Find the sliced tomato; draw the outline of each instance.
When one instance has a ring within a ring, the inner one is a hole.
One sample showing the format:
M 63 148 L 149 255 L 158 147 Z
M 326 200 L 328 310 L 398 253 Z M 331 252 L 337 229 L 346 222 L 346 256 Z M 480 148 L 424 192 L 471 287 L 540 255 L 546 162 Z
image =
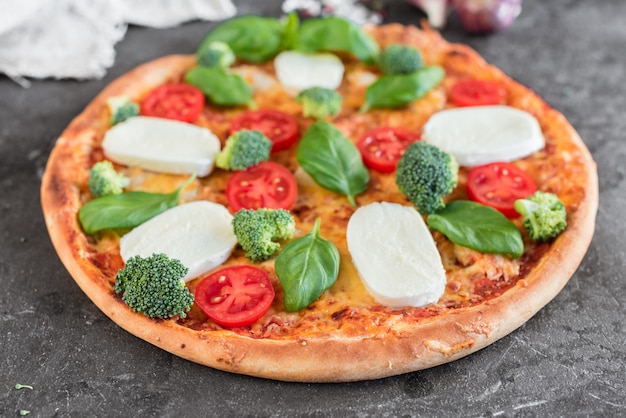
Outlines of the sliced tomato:
M 497 162 L 475 167 L 470 170 L 467 177 L 467 191 L 470 199 L 477 202 L 491 207 L 499 211 L 509 218 L 514 218 L 519 216 L 514 207 L 515 201 L 532 195 L 537 189 L 535 182 L 528 173 L 511 163 L 505 162 Z
M 469 106 L 492 105 L 502 104 L 505 102 L 507 93 L 505 87 L 500 83 L 492 81 L 473 79 L 465 79 L 457 82 L 453 85 L 450 91 L 450 95 L 453 102 L 458 106 Z
M 362 156 L 365 165 L 377 171 L 386 173 L 394 171 L 402 155 L 408 146 L 412 143 L 420 140 L 420 136 L 416 133 L 400 127 L 379 127 L 368 132 L 357 141 L 356 145 Z
M 202 111 L 205 103 L 205 97 L 201 90 L 193 86 L 185 84 L 180 83 L 176 84 L 165 84 L 155 89 L 142 101 L 140 111 L 141 115 L 177 120 L 185 122 L 192 122 L 196 120 Z
M 229 179 L 226 189 L 226 194 L 230 209 L 234 213 L 241 209 L 255 209 L 262 208 L 281 209 L 290 209 L 295 202 L 297 195 L 297 184 L 294 175 L 285 167 L 275 162 L 265 161 L 242 171 L 236 171 Z
M 194 292 L 195 302 L 209 318 L 221 325 L 228 327 L 240 327 L 252 324 L 264 315 L 271 305 L 275 295 L 274 289 L 266 272 L 258 267 L 240 265 L 221 269 L 204 278 L 196 287 Z
M 263 110 L 250 111 L 243 113 L 231 121 L 230 134 L 243 129 L 254 130 L 259 130 L 265 134 L 273 143 L 272 152 L 288 149 L 298 138 L 298 125 L 296 119 L 289 115 L 280 111 L 271 109 L 261 109 Z

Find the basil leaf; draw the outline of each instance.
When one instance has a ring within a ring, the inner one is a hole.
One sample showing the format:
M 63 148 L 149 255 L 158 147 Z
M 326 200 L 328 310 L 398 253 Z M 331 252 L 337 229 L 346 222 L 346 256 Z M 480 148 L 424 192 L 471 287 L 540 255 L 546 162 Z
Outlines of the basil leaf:
M 332 124 L 324 121 L 318 121 L 311 125 L 302 138 L 297 150 L 297 161 L 306 172 L 313 178 L 316 183 L 325 188 L 338 193 L 347 195 L 352 206 L 356 206 L 354 196 L 366 191 L 369 181 L 369 173 L 362 161 L 361 156 L 355 145 L 348 139 Z
M 286 17 L 284 21 L 284 26 L 283 37 L 280 50 L 284 50 L 291 49 L 295 42 L 296 36 L 299 26 L 300 22 L 297 13 L 291 11 Z
M 438 66 L 427 66 L 409 74 L 395 75 L 386 75 L 381 77 L 367 88 L 365 103 L 361 108 L 361 112 L 365 112 L 371 108 L 394 108 L 402 106 L 420 98 L 439 84 L 442 80 L 445 74 L 443 69 Z
M 222 106 L 231 106 L 252 104 L 252 89 L 243 78 L 222 68 L 194 67 L 185 74 L 185 82 L 193 85 L 199 88 L 207 97 L 212 103 Z
M 138 191 L 103 196 L 92 200 L 79 209 L 79 220 L 84 231 L 89 235 L 105 229 L 122 229 L 135 227 L 163 212 L 178 205 L 180 192 L 195 179 L 195 174 L 173 192 L 168 194 L 153 193 Z
M 444 208 L 428 216 L 427 221 L 429 227 L 440 232 L 456 244 L 484 253 L 493 253 L 510 255 L 517 259 L 523 254 L 524 248 L 521 234 L 515 225 L 502 214 L 495 209 L 470 201 L 455 201 L 450 203 Z
M 340 259 L 339 253 L 335 245 L 320 236 L 320 219 L 318 218 L 315 223 L 314 227 L 310 233 L 287 244 L 275 259 L 275 270 L 285 294 L 284 303 L 286 311 L 292 312 L 305 308 L 335 283 L 339 271 Z
M 267 61 L 274 57 L 281 49 L 283 45 L 283 37 L 285 29 L 285 24 L 280 20 L 275 18 L 247 15 L 228 20 L 218 25 L 210 31 L 201 43 L 198 49 L 197 55 L 201 55 L 203 50 L 209 47 L 212 42 L 217 41 L 223 42 L 229 45 L 237 57 L 249 62 L 260 63 Z M 288 25 L 292 18 L 288 18 Z
M 300 27 L 296 35 L 294 45 L 294 49 L 304 52 L 333 51 L 351 53 L 360 60 L 368 64 L 372 64 L 376 63 L 379 52 L 379 48 L 376 42 L 357 25 L 355 23 L 339 17 L 326 17 L 306 20 Z

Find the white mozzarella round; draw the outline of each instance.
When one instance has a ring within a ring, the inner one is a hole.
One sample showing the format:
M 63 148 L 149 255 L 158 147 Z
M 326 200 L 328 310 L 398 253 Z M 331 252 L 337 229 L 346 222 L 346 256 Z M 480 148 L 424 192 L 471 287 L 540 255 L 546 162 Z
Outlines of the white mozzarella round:
M 215 156 L 221 149 L 220 141 L 210 130 L 187 123 L 166 119 L 151 117 L 137 116 L 115 125 L 106 132 L 103 143 L 104 154 L 111 160 L 120 164 L 131 166 L 137 166 L 152 171 L 179 174 L 191 174 L 195 173 L 200 177 L 208 175 L 213 169 Z
M 421 216 L 414 208 L 393 203 L 377 202 L 359 208 L 350 218 L 347 229 L 347 244 L 354 264 L 367 290 L 380 303 L 391 307 L 409 306 L 418 307 L 435 302 L 445 293 L 446 277 L 439 253 L 431 234 Z
M 509 106 L 495 105 L 457 108 L 444 110 L 436 113 L 428 120 L 423 129 L 422 139 L 453 155 L 460 165 L 470 167 L 498 161 L 511 161 L 525 157 L 544 148 L 545 142 L 541 129 L 537 120 L 529 113 Z
M 328 53 L 307 54 L 295 51 L 284 51 L 277 55 L 274 61 L 275 71 L 280 82 L 285 86 L 299 91 L 312 87 L 322 87 L 330 89 L 335 89 L 340 86 L 343 78 L 344 68 L 342 61 L 335 55 Z
M 134 256 L 148 257 L 155 253 L 163 253 L 174 259 L 178 259 L 189 270 L 183 280 L 187 281 L 199 276 L 222 264 L 230 255 L 237 242 L 232 226 L 232 216 L 226 207 L 220 204 L 206 201 L 197 201 L 177 206 L 166 211 L 135 228 L 121 238 L 120 245 L 121 256 L 125 262 L 130 258 Z

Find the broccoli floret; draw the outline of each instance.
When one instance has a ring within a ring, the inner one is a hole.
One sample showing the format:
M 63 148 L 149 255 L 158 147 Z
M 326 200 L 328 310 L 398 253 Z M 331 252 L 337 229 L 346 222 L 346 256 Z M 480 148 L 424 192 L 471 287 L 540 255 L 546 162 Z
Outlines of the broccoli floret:
M 428 143 L 419 141 L 412 144 L 408 147 L 398 163 L 396 171 L 396 182 L 400 191 L 406 195 L 422 214 L 430 214 L 445 206 L 443 198 L 450 193 L 456 187 L 458 180 L 458 164 L 453 156 Z
M 209 46 L 198 51 L 196 58 L 199 66 L 214 68 L 216 67 L 227 68 L 231 66 L 235 61 L 236 57 L 229 45 L 223 42 L 215 41 L 207 45 Z
M 296 98 L 297 102 L 301 104 L 303 108 L 303 115 L 306 117 L 312 117 L 316 119 L 323 119 L 329 116 L 334 116 L 340 112 L 342 104 L 342 96 L 335 90 L 319 87 L 311 87 L 300 92 Z
M 114 194 L 119 194 L 123 192 L 123 189 L 129 185 L 130 181 L 127 177 L 120 173 L 116 172 L 111 162 L 104 160 L 93 165 L 89 172 L 88 185 L 89 189 L 94 197 L 99 197 Z
M 392 44 L 385 49 L 379 56 L 379 66 L 384 74 L 390 75 L 407 74 L 414 72 L 423 66 L 423 62 L 421 54 L 416 48 L 410 46 L 397 44 Z
M 110 120 L 110 124 L 113 125 L 124 121 L 131 117 L 137 116 L 139 113 L 139 105 L 131 101 L 128 97 L 121 96 L 119 97 L 112 97 L 107 100 L 107 104 L 111 115 Z
M 566 211 L 563 203 L 555 194 L 538 191 L 532 195 L 524 199 L 517 200 L 514 205 L 515 210 L 522 215 L 522 222 L 531 239 L 538 241 L 545 241 L 557 236 L 567 227 L 566 215 Z
M 228 170 L 243 170 L 249 167 L 269 159 L 270 151 L 272 147 L 272 142 L 261 131 L 255 130 L 242 130 L 234 133 L 228 138 L 223 149 L 216 155 L 215 163 L 218 167 Z
M 178 315 L 183 318 L 190 309 L 195 297 L 187 288 L 181 279 L 187 274 L 188 269 L 178 260 L 169 258 L 166 254 L 154 254 L 146 259 L 139 256 L 129 258 L 124 268 L 118 271 L 114 289 L 117 294 L 123 293 L 122 298 L 126 304 L 136 312 L 140 312 L 151 318 L 170 318 Z
M 289 211 L 282 209 L 243 209 L 234 214 L 232 223 L 234 232 L 241 247 L 247 252 L 245 256 L 254 261 L 263 261 L 269 258 L 280 248 L 280 244 L 274 241 L 292 238 L 295 231 L 295 222 Z

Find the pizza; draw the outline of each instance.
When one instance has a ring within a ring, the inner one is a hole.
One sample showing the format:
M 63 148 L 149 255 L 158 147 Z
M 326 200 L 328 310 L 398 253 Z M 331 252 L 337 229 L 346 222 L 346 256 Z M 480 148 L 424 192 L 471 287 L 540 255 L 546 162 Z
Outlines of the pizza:
M 201 56 L 171 55 L 142 65 L 112 82 L 69 125 L 56 142 L 43 177 L 41 199 L 47 227 L 57 253 L 74 280 L 99 309 L 123 329 L 175 355 L 220 370 L 285 381 L 334 382 L 374 379 L 428 368 L 464 357 L 498 340 L 525 323 L 560 291 L 578 267 L 593 235 L 598 196 L 596 167 L 589 152 L 566 118 L 533 92 L 487 63 L 470 47 L 446 42 L 434 29 L 393 24 L 361 28 L 340 22 L 355 44 L 325 38 L 324 19 L 311 19 L 323 29 L 276 19 L 249 16 L 233 40 L 217 28 L 206 37 L 227 44 L 237 58 L 219 53 L 221 80 L 196 81 Z M 158 318 L 128 304 L 125 272 L 132 263 L 141 263 L 138 247 L 167 255 L 170 251 L 201 258 L 204 264 L 186 263 L 181 288 L 194 297 L 185 309 Z M 416 204 L 398 184 L 402 164 L 416 143 L 448 159 L 455 175 L 443 192 L 432 185 Z M 262 212 L 286 214 L 291 232 L 274 240 L 274 253 L 261 256 L 231 230 L 238 213 Z M 558 236 L 535 240 L 513 203 L 539 191 L 559 198 L 567 223 Z M 133 210 L 92 209 L 105 198 L 95 196 L 89 185 L 93 166 L 106 159 L 125 180 L 122 195 L 142 196 Z M 269 158 L 240 169 L 222 169 L 214 163 L 236 132 L 261 132 L 271 141 Z M 383 73 L 384 62 L 367 55 L 367 50 L 382 51 L 393 48 L 419 50 L 420 82 L 409 86 Z M 333 109 L 307 109 L 300 92 L 317 87 L 340 94 L 341 104 Z M 111 98 L 122 98 L 136 104 L 139 114 L 113 126 Z M 229 292 L 246 294 L 237 311 L 217 306 L 229 294 L 220 292 L 222 282 L 229 282 Z M 193 161 L 180 162 L 174 154 L 187 147 L 186 137 L 204 137 L 207 149 L 190 148 Z M 276 39 L 276 33 L 302 36 L 293 51 Z M 248 29 L 260 22 L 270 29 L 260 45 Z M 308 290 L 308 275 L 322 277 L 323 285 L 311 294 Z M 301 280 L 295 284 L 284 279 L 296 266 Z M 376 97 L 376 83 L 382 79 L 392 82 Z M 325 145 L 328 136 L 341 136 L 341 145 Z M 228 77 L 237 77 L 236 86 L 223 92 Z M 316 254 L 302 261 L 302 253 L 315 247 Z M 234 97 L 242 86 L 247 98 Z M 208 231 L 197 242 L 196 231 Z

